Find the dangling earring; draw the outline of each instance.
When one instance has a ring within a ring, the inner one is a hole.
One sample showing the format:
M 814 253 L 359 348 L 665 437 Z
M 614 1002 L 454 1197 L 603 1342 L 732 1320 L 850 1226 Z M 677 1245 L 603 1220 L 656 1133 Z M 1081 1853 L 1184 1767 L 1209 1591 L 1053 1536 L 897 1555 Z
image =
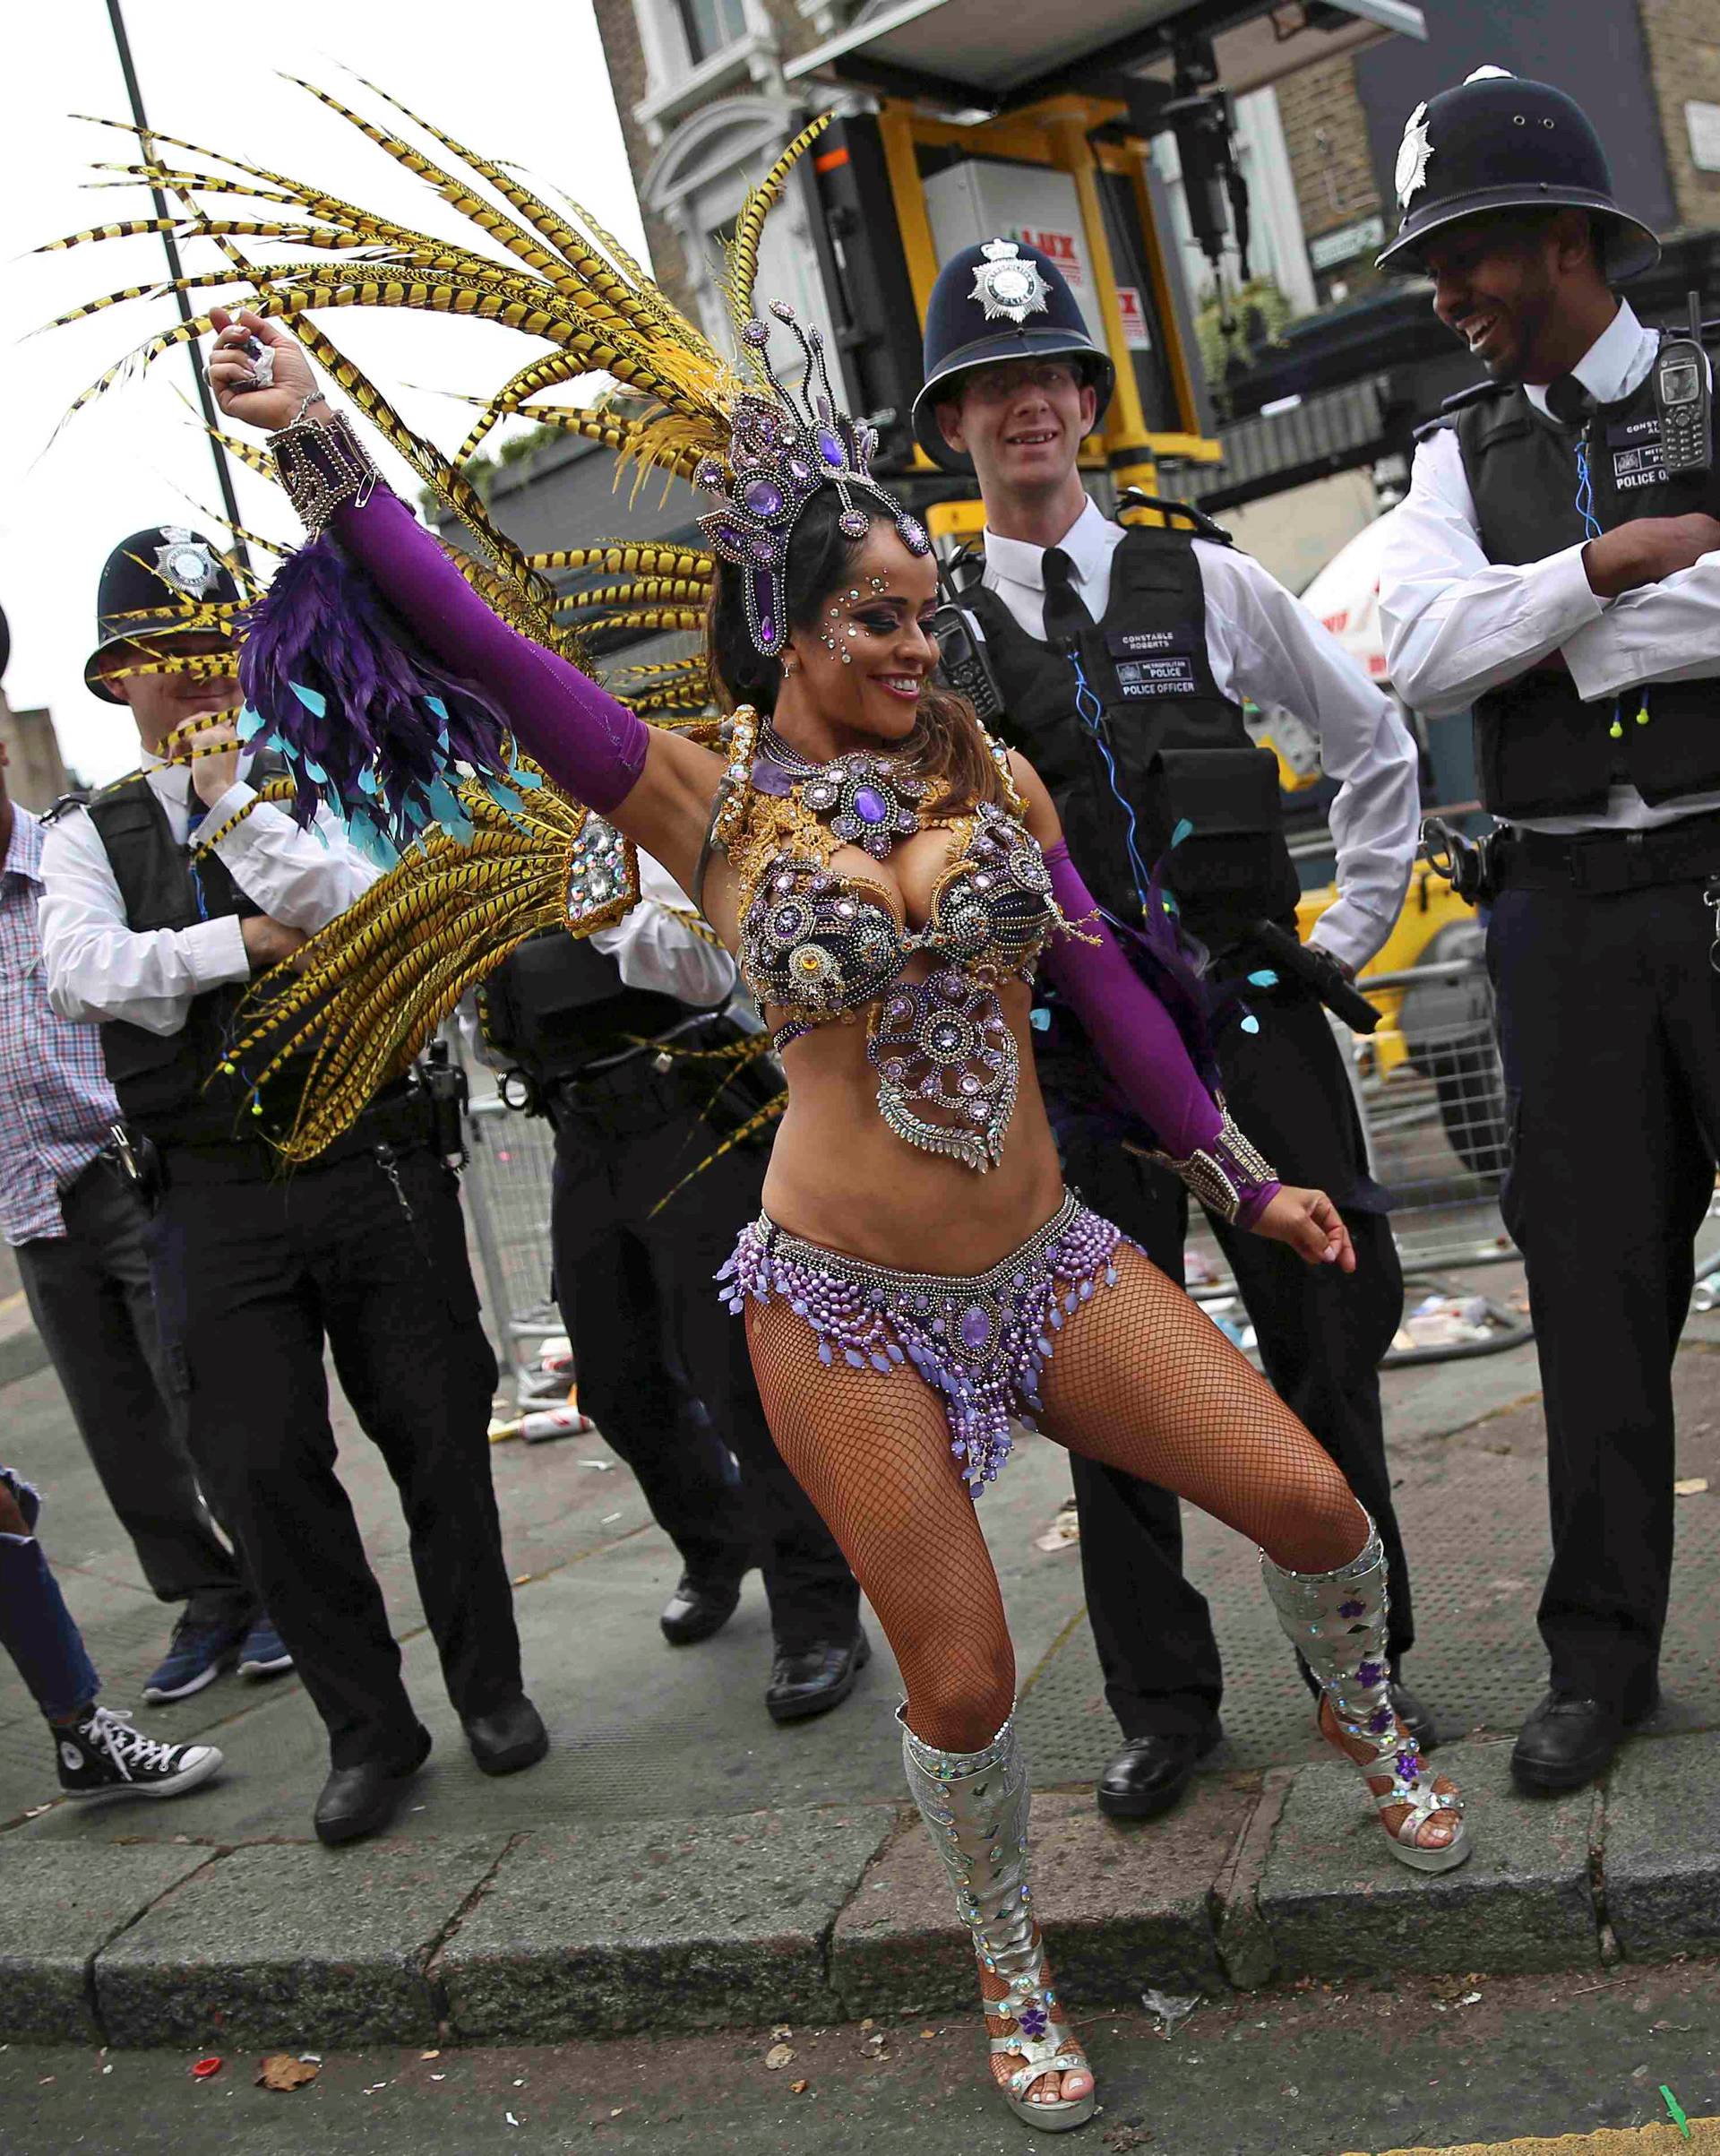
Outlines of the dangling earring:
M 796 669 L 797 663 L 791 655 L 785 655 L 781 662 L 781 671 L 785 679 L 790 677 Z

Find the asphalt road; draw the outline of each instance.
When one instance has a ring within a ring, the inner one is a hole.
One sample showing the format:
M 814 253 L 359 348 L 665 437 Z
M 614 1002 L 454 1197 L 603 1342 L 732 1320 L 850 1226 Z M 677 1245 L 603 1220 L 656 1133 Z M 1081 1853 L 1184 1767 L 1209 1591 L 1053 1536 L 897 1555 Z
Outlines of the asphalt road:
M 314 2083 L 287 2094 L 255 2086 L 256 2056 L 232 2056 L 208 2082 L 194 2081 L 186 2056 L 19 2048 L 0 2051 L 0 2149 L 8 2156 L 558 2156 L 589 2148 L 613 2156 L 1026 2156 L 1058 2146 L 1101 2156 L 1338 2156 L 1505 2144 L 1660 2123 L 1658 2131 L 1564 2143 L 1556 2156 L 1720 2150 L 1720 2129 L 1700 2126 L 1688 2145 L 1668 2126 L 1662 2083 L 1696 2121 L 1720 2113 L 1720 1967 L 1697 1964 L 1503 1980 L 1424 1979 L 1406 1971 L 1372 1989 L 1314 1988 L 1203 2005 L 1167 2040 L 1143 2011 L 1096 2016 L 1087 2026 L 1105 2108 L 1082 2134 L 1055 2140 L 1019 2127 L 984 2087 L 976 2020 L 792 2031 L 790 2063 L 767 2069 L 772 2031 L 526 2050 L 391 2051 L 328 2056 Z

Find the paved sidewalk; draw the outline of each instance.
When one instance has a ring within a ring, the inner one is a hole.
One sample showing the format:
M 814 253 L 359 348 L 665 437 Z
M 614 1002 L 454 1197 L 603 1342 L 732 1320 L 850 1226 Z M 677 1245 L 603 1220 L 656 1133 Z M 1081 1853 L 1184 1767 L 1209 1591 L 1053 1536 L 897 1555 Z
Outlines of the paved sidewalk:
M 850 1703 L 818 1722 L 778 1730 L 761 1709 L 770 1638 L 756 1579 L 729 1627 L 700 1649 L 669 1651 L 654 1622 L 677 1568 L 626 1472 L 591 1438 L 494 1453 L 530 1685 L 555 1738 L 551 1757 L 528 1775 L 491 1782 L 466 1757 L 418 1615 L 392 1487 L 342 1410 L 342 1459 L 436 1750 L 392 1838 L 335 1853 L 314 1844 L 308 1814 L 324 1768 L 320 1729 L 295 1680 L 246 1688 L 232 1678 L 146 1722 L 177 1738 L 211 1734 L 228 1755 L 221 1781 L 173 1805 L 43 1809 L 55 1786 L 41 1724 L 8 1669 L 0 1681 L 0 2039 L 90 2034 L 116 2043 L 540 2041 L 645 2027 L 693 2029 L 969 2005 L 972 1969 L 918 1828 L 905 1815 L 892 1714 L 900 1689 L 884 1643 Z M 1679 1502 L 1680 1550 L 1662 1714 L 1622 1755 L 1605 1790 L 1533 1805 L 1509 1792 L 1506 1740 L 1543 1682 L 1532 1614 L 1546 1545 L 1533 1350 L 1388 1374 L 1388 1410 L 1423 1635 L 1409 1673 L 1457 1739 L 1442 1757 L 1469 1794 L 1479 1851 L 1461 1872 L 1428 1882 L 1392 1862 L 1350 1773 L 1323 1753 L 1242 1543 L 1191 1514 L 1190 1566 L 1214 1600 L 1230 1674 L 1226 1742 L 1171 1818 L 1123 1831 L 1097 1817 L 1089 1785 L 1116 1741 L 1081 1612 L 1078 1553 L 1033 1548 L 1067 1490 L 1067 1467 L 1051 1445 L 1024 1443 L 981 1508 L 1010 1607 L 1036 1790 L 1037 1898 L 1069 1995 L 1081 2004 L 1386 1969 L 1521 1971 L 1658 1957 L 1720 1945 L 1720 1869 L 1705 1793 L 1720 1762 L 1720 1647 L 1705 1612 L 1720 1565 L 1720 1316 L 1693 1319 L 1678 1372 L 1686 1475 L 1714 1485 Z M 97 1488 L 50 1370 L 0 1386 L 5 1455 L 50 1494 L 43 1535 L 116 1705 L 133 1702 L 168 1630 Z M 1475 1284 L 1503 1300 L 1518 1290 L 1515 1268 L 1491 1268 Z

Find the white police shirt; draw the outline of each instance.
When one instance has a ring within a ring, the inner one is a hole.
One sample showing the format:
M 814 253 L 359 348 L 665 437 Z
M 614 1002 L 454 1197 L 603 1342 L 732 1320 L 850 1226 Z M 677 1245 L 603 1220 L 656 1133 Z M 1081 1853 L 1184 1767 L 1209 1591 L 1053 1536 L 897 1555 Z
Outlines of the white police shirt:
M 657 991 L 704 1010 L 721 1005 L 732 992 L 737 980 L 735 962 L 727 951 L 699 936 L 684 918 L 695 912 L 691 901 L 659 862 L 641 850 L 639 855 L 641 900 L 621 920 L 590 935 L 592 947 L 616 961 L 623 982 L 628 987 Z
M 64 1018 L 93 1022 L 123 1019 L 164 1037 L 180 1031 L 195 996 L 226 984 L 247 982 L 253 974 L 237 916 L 217 917 L 178 930 L 133 931 L 126 924 L 124 899 L 96 826 L 90 815 L 70 811 L 44 831 L 39 925 L 51 1005 Z M 315 831 L 301 829 L 282 806 L 262 801 L 213 849 L 241 890 L 268 915 L 308 935 L 325 926 L 365 893 L 379 873 L 325 809 L 318 809 Z M 201 800 L 191 793 L 191 770 L 143 752 L 144 780 L 160 802 L 176 841 L 184 845 Z M 255 795 L 245 778 L 251 758 L 240 756 L 240 777 L 203 815 L 200 827 L 212 835 Z
M 1690 568 L 1606 600 L 1590 590 L 1578 542 L 1529 565 L 1489 564 L 1455 430 L 1445 427 L 1417 446 L 1409 495 L 1390 514 L 1380 570 L 1380 607 L 1389 677 L 1406 704 L 1432 717 L 1461 711 L 1485 691 L 1514 679 L 1544 655 L 1561 651 L 1580 698 L 1604 703 L 1628 686 L 1720 674 L 1720 553 L 1708 553 Z M 1659 339 L 1621 301 L 1616 315 L 1571 372 L 1597 402 L 1615 402 L 1638 388 L 1655 362 Z M 1644 829 L 1720 807 L 1720 794 L 1704 794 L 1654 807 L 1629 784 L 1612 786 L 1606 808 L 1588 815 L 1513 819 L 1518 827 L 1561 836 L 1595 829 Z M 1526 394 L 1537 410 L 1547 410 L 1544 388 L 1525 384 Z
M 1330 813 L 1339 896 L 1313 928 L 1310 939 L 1357 970 L 1376 954 L 1398 919 L 1417 847 L 1420 813 L 1417 750 L 1392 700 L 1370 684 L 1329 632 L 1251 556 L 1222 544 L 1197 538 L 1192 542 L 1205 597 L 1207 652 L 1219 694 L 1289 710 L 1318 732 L 1322 771 L 1340 782 Z M 1027 634 L 1044 641 L 1043 548 L 986 530 L 985 579 Z M 1127 534 L 1090 500 L 1058 545 L 1071 561 L 1073 584 L 1096 623 L 1103 618 L 1109 599 L 1112 556 Z

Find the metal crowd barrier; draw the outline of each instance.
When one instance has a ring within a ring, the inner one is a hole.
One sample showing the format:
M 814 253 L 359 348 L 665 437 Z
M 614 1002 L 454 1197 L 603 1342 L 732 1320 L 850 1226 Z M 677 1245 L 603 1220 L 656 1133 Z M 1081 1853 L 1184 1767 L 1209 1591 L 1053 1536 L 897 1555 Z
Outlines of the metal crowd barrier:
M 1392 1228 L 1406 1277 L 1406 1326 L 1412 1340 L 1420 1328 L 1432 1337 L 1394 1348 L 1385 1361 L 1393 1366 L 1494 1353 L 1523 1343 L 1533 1336 L 1527 1315 L 1467 1289 L 1449 1290 L 1440 1275 L 1515 1260 L 1518 1255 L 1499 1212 L 1499 1193 L 1509 1156 L 1509 1115 L 1497 1043 L 1493 996 L 1476 935 L 1474 951 L 1451 960 L 1365 977 L 1357 984 L 1382 1013 L 1379 1030 L 1364 1038 L 1333 1022 L 1368 1144 L 1374 1177 L 1393 1195 Z M 1213 1277 L 1193 1291 L 1234 1333 L 1246 1335 L 1240 1306 L 1214 1243 L 1197 1244 Z
M 543 1341 L 563 1333 L 563 1322 L 551 1297 L 550 1207 L 554 1140 L 548 1121 L 512 1111 L 493 1095 L 471 1100 L 466 1116 L 469 1157 L 463 1178 L 466 1215 L 477 1249 L 492 1335 L 503 1369 L 503 1384 L 520 1410 L 561 1400 L 566 1394 L 567 1377 L 546 1379 L 538 1364 Z
M 1395 1196 L 1392 1226 L 1409 1287 L 1406 1313 L 1442 1289 L 1441 1273 L 1512 1261 L 1518 1255 L 1500 1216 L 1498 1193 L 1509 1155 L 1509 1114 L 1496 1039 L 1492 993 L 1477 943 L 1472 955 L 1364 978 L 1360 986 L 1383 1014 L 1376 1033 L 1362 1038 L 1334 1022 L 1377 1177 Z M 478 1094 L 467 1110 L 471 1160 L 465 1175 L 466 1203 L 505 1384 L 521 1411 L 564 1396 L 566 1378 L 546 1379 L 538 1367 L 541 1344 L 564 1330 L 551 1297 L 550 1203 L 553 1134 L 547 1122 L 508 1109 L 497 1097 Z M 1459 1290 L 1454 1298 L 1478 1306 L 1474 1326 L 1454 1315 L 1449 1341 L 1395 1349 L 1386 1360 L 1397 1365 L 1497 1352 L 1532 1337 L 1526 1315 Z M 1212 1277 L 1191 1290 L 1234 1333 L 1242 1332 L 1241 1307 L 1216 1245 L 1196 1222 L 1193 1241 Z M 470 1070 L 475 1091 L 487 1082 L 482 1070 Z

